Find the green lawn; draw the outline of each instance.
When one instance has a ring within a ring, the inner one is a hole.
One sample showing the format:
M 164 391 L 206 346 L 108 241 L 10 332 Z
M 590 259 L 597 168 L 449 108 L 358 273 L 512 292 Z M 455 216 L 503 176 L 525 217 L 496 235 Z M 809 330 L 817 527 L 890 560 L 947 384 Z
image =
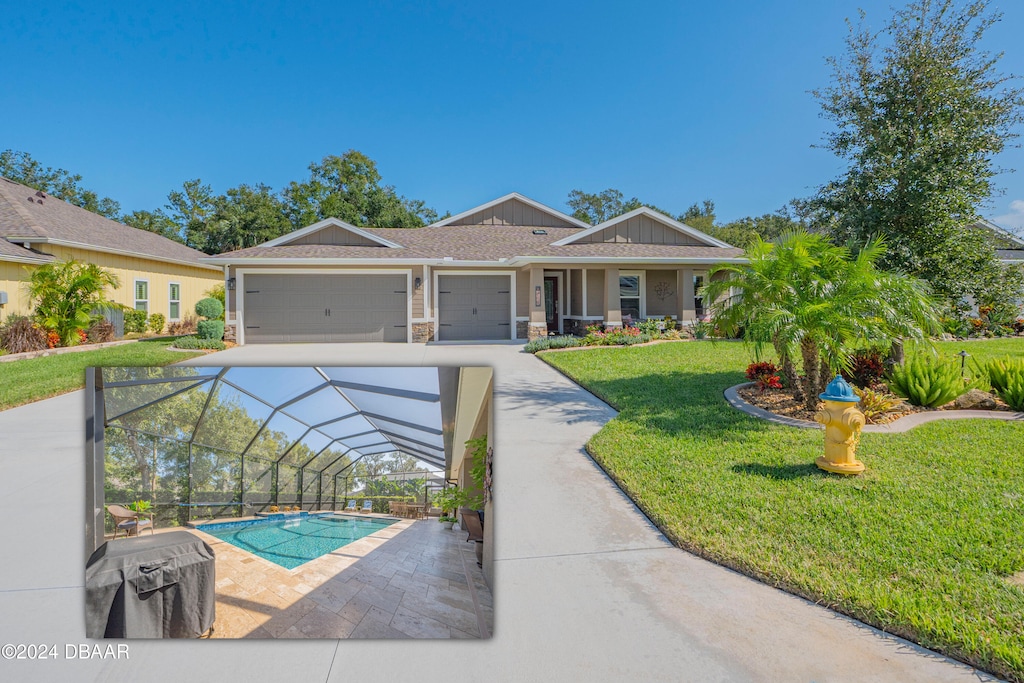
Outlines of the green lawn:
M 900 435 L 864 434 L 858 454 L 868 468 L 864 476 L 849 478 L 823 473 L 812 463 L 823 450 L 823 433 L 769 424 L 731 408 L 723 399 L 722 390 L 741 382 L 750 351 L 739 343 L 696 342 L 540 354 L 546 361 L 616 407 L 621 412 L 587 444 L 592 455 L 671 539 L 686 549 L 1010 679 L 1024 681 L 1024 588 L 1011 585 L 1005 577 L 1024 570 L 1024 424 L 977 420 L 932 422 Z M 977 359 L 1024 353 L 1024 339 L 939 344 L 944 355 L 965 349 Z
M 142 341 L 90 351 L 76 352 L 0 363 L 0 411 L 10 408 L 82 388 L 84 384 L 85 368 L 92 366 L 161 366 L 195 357 L 201 353 L 187 353 L 167 350 L 174 339 L 163 339 L 158 341 Z

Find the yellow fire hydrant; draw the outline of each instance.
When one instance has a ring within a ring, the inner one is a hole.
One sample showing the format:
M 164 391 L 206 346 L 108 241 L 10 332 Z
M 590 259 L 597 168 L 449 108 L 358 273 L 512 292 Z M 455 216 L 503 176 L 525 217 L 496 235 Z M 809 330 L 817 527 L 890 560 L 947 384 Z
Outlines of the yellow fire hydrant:
M 840 375 L 828 384 L 825 392 L 818 396 L 824 400 L 824 407 L 817 412 L 814 419 L 825 426 L 825 455 L 816 459 L 816 465 L 823 470 L 840 474 L 854 475 L 862 473 L 866 467 L 855 456 L 865 418 L 863 414 L 856 405 L 860 400 L 851 387 Z

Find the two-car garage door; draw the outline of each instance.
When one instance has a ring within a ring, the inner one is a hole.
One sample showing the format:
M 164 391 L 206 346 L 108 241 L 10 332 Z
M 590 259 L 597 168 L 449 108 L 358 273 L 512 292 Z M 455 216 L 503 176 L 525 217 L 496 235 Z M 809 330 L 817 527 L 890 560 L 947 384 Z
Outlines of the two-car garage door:
M 308 274 L 247 274 L 244 278 L 243 322 L 245 343 L 316 342 L 404 342 L 408 341 L 409 319 L 408 278 L 406 274 Z

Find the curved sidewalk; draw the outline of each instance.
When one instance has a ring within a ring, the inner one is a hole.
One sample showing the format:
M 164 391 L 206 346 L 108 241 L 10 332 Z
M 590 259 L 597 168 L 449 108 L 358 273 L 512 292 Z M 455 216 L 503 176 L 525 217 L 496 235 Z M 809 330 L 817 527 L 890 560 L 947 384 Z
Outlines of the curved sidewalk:
M 0 662 L 0 678 L 7 680 L 181 681 L 186 680 L 308 681 L 393 680 L 440 681 L 791 681 L 975 681 L 991 679 L 968 667 L 674 548 L 585 453 L 584 442 L 615 414 L 608 406 L 516 346 L 430 346 L 415 345 L 274 345 L 238 348 L 198 359 L 190 363 L 253 365 L 492 365 L 495 370 L 497 421 L 495 440 L 495 623 L 493 639 L 481 642 L 395 641 L 224 642 L 128 641 L 132 656 L 129 661 Z M 0 568 L 0 613 L 20 616 L 0 622 L 0 642 L 84 643 L 81 509 L 83 504 L 82 392 L 0 413 L 0 434 L 4 434 L 0 505 L 9 515 L 0 540 L 11 559 Z M 30 523 L 23 518 L 27 508 L 36 513 Z

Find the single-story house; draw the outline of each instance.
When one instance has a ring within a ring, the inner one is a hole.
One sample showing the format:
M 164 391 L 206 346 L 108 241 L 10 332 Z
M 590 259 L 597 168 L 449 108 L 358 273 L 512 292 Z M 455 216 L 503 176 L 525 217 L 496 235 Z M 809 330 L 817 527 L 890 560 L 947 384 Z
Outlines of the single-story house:
M 195 304 L 209 290 L 223 281 L 221 268 L 200 261 L 203 253 L 157 234 L 127 226 L 0 176 L 0 292 L 5 294 L 6 304 L 0 307 L 0 320 L 12 314 L 30 314 L 31 307 L 24 285 L 28 269 L 57 260 L 76 260 L 95 264 L 115 274 L 121 283 L 118 289 L 107 292 L 108 299 L 132 308 L 165 315 L 168 322 L 179 321 L 184 315 L 193 313 Z
M 260 245 L 201 259 L 204 263 L 223 267 L 227 293 L 227 337 L 241 343 L 382 341 L 395 342 L 532 339 L 552 333 L 575 333 L 596 322 L 619 327 L 625 318 L 670 317 L 687 324 L 705 313 L 697 293 L 710 269 L 721 263 L 742 262 L 742 251 L 645 206 L 594 226 L 514 192 L 422 228 L 415 229 L 361 228 L 330 218 Z

